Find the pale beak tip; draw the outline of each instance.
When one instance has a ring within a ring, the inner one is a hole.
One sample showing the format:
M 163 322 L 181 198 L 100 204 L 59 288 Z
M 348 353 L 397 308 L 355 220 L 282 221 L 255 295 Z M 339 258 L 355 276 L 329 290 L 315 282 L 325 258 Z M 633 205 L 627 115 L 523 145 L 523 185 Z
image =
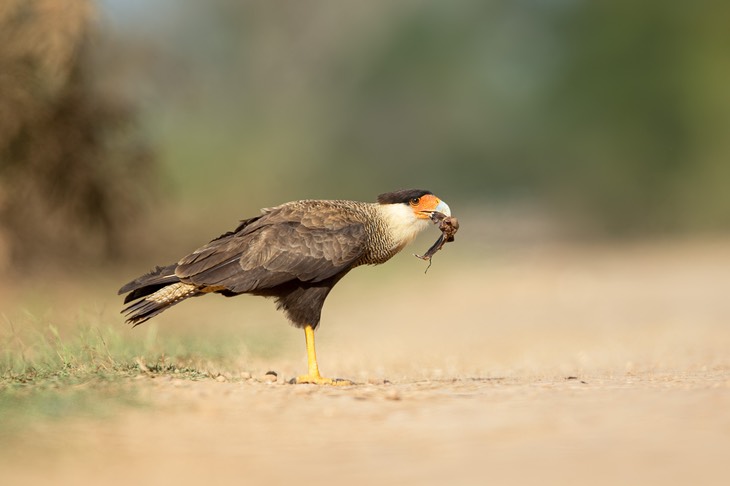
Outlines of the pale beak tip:
M 445 201 L 440 201 L 437 206 L 436 205 L 435 211 L 442 213 L 449 217 L 451 216 L 451 213 L 450 208 L 447 203 L 443 202 Z

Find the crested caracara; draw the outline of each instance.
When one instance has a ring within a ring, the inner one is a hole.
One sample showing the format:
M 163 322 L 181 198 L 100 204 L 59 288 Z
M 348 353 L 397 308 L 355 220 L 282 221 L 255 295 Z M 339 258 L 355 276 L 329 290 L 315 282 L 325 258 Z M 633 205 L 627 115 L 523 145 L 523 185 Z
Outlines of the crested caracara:
M 161 267 L 126 284 L 119 290 L 119 294 L 127 294 L 124 300 L 127 322 L 138 325 L 187 298 L 212 293 L 233 296 L 245 293 L 273 298 L 295 327 L 304 328 L 308 357 L 308 374 L 297 378 L 297 383 L 337 384 L 349 382 L 324 378 L 319 374 L 314 345 L 314 331 L 319 324 L 324 301 L 334 285 L 352 269 L 360 265 L 384 263 L 401 250 L 428 226 L 434 213 L 450 214 L 449 206 L 427 190 L 402 190 L 379 195 L 376 203 L 341 200 L 306 200 L 291 202 L 263 210 L 261 215 L 242 221 L 235 230 L 224 234 L 173 264 Z

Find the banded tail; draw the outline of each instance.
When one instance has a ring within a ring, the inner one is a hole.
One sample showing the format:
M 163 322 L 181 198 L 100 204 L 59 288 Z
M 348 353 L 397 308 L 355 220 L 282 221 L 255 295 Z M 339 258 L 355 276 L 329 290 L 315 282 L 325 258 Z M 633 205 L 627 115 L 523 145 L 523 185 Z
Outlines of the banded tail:
M 175 274 L 176 263 L 165 267 L 156 267 L 150 272 L 124 285 L 119 291 L 119 295 L 128 293 L 124 300 L 125 304 L 133 302 L 121 311 L 126 316 L 126 321 L 136 326 L 155 316 L 170 307 L 189 297 L 199 295 L 200 291 L 195 285 L 182 282 Z

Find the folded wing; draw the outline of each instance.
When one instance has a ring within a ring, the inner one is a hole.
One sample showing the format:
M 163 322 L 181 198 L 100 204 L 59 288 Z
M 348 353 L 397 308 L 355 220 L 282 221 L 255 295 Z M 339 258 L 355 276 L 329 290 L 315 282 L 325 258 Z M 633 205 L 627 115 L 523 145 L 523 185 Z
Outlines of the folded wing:
M 318 282 L 329 278 L 352 266 L 362 255 L 365 250 L 367 236 L 361 215 L 353 211 L 344 211 L 340 208 L 329 208 L 319 200 L 316 206 L 306 204 L 286 205 L 268 210 L 261 217 L 246 221 L 235 231 L 222 236 L 182 259 L 175 270 L 176 276 L 182 281 L 201 286 L 224 289 L 237 293 L 249 292 L 271 288 L 293 280 L 308 282 Z

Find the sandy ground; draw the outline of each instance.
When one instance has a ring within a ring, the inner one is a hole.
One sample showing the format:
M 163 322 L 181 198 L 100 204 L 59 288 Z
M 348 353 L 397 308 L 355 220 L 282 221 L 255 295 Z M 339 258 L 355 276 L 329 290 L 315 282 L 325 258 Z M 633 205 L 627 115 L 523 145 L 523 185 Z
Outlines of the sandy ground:
M 528 250 L 478 259 L 478 264 L 451 263 L 445 253 L 424 278 L 421 268 L 404 259 L 390 270 L 370 269 L 344 280 L 328 301 L 317 344 L 323 373 L 355 379 L 364 384 L 340 388 L 283 384 L 306 367 L 300 332 L 287 327 L 268 302 L 203 299 L 160 316 L 159 330 L 191 329 L 211 312 L 216 312 L 216 329 L 241 328 L 241 315 L 267 324 L 275 336 L 288 336 L 273 357 L 241 357 L 244 375 L 199 381 L 141 375 L 123 385 L 146 406 L 122 407 L 106 416 L 35 424 L 4 451 L 0 464 L 1 484 L 424 484 L 730 484 L 730 246 L 726 241 L 612 248 Z M 260 380 L 267 369 L 276 370 L 281 378 L 270 384 Z M 247 332 L 265 332 L 268 327 L 251 326 Z

